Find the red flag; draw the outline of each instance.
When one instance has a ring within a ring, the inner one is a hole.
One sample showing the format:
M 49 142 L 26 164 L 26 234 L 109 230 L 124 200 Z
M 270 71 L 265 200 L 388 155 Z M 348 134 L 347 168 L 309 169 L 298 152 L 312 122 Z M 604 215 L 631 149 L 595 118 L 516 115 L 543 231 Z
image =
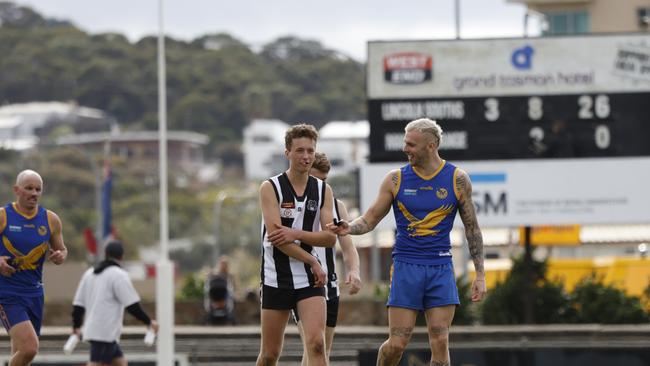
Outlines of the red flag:
M 83 231 L 83 233 L 85 238 L 86 248 L 89 254 L 93 255 L 93 256 L 97 255 L 97 243 L 94 235 L 91 229 L 86 227 Z

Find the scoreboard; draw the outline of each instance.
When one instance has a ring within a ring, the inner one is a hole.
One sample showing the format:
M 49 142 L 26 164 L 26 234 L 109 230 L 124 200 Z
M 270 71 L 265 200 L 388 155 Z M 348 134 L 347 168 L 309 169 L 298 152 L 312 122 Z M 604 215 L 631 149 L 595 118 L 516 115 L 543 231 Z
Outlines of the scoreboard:
M 427 117 L 437 120 L 444 132 L 440 148 L 442 157 L 449 160 L 499 160 L 510 159 L 650 156 L 650 35 L 644 34 L 610 35 L 512 39 L 386 42 L 370 42 L 368 50 L 368 116 L 370 124 L 370 162 L 405 161 L 402 151 L 404 128 L 410 120 Z

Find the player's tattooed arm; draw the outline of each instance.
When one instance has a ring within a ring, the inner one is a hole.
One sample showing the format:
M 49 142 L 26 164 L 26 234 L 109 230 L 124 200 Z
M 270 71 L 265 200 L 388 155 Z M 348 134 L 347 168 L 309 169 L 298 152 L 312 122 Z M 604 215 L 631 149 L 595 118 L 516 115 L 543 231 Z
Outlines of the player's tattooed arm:
M 368 223 L 364 218 L 365 217 L 361 216 L 350 223 L 349 232 L 352 235 L 360 235 L 369 232 L 371 229 Z
M 398 170 L 394 170 L 390 172 L 391 181 L 392 183 L 393 191 L 395 191 L 399 183 L 399 179 Z
M 482 234 L 478 222 L 474 205 L 472 199 L 472 187 L 470 179 L 467 173 L 459 169 L 457 175 L 455 183 L 457 192 L 459 193 L 459 204 L 458 209 L 460 216 L 465 228 L 465 233 L 467 240 L 471 257 L 476 271 L 480 273 L 484 273 L 483 242 Z
M 390 210 L 396 188 L 399 184 L 399 170 L 393 170 L 387 174 L 383 180 L 379 189 L 379 192 L 374 202 L 362 216 L 356 219 L 349 224 L 349 234 L 356 235 L 364 234 L 374 229 L 379 222 L 386 216 Z

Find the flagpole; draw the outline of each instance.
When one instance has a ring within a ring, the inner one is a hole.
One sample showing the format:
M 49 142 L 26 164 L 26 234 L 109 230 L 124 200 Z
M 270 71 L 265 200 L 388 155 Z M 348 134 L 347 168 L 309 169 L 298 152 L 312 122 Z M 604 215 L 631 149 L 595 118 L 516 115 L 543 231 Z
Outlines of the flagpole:
M 159 0 L 158 9 L 158 23 L 159 27 L 158 40 L 158 77 L 159 113 L 159 174 L 160 230 L 159 234 L 160 248 L 160 253 L 156 268 L 156 314 L 159 324 L 159 329 L 157 345 L 157 366 L 172 366 L 174 362 L 174 305 L 173 264 L 169 261 L 168 248 L 168 240 L 169 236 L 168 221 L 167 154 L 167 125 L 166 84 L 165 43 L 163 20 L 163 0 Z

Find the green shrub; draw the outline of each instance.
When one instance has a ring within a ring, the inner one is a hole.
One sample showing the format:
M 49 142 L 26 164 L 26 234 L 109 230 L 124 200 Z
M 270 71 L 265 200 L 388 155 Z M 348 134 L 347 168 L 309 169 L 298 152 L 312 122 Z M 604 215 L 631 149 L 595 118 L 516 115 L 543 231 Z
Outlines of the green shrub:
M 643 307 L 640 297 L 627 295 L 624 291 L 612 285 L 604 284 L 602 278 L 593 274 L 585 278 L 577 285 L 571 295 L 572 306 L 576 312 L 576 323 L 583 323 L 624 324 L 632 324 L 648 322 L 649 318 Z
M 204 296 L 204 281 L 195 274 L 190 274 L 184 277 L 183 285 L 178 296 L 179 299 L 184 300 L 202 300 Z

